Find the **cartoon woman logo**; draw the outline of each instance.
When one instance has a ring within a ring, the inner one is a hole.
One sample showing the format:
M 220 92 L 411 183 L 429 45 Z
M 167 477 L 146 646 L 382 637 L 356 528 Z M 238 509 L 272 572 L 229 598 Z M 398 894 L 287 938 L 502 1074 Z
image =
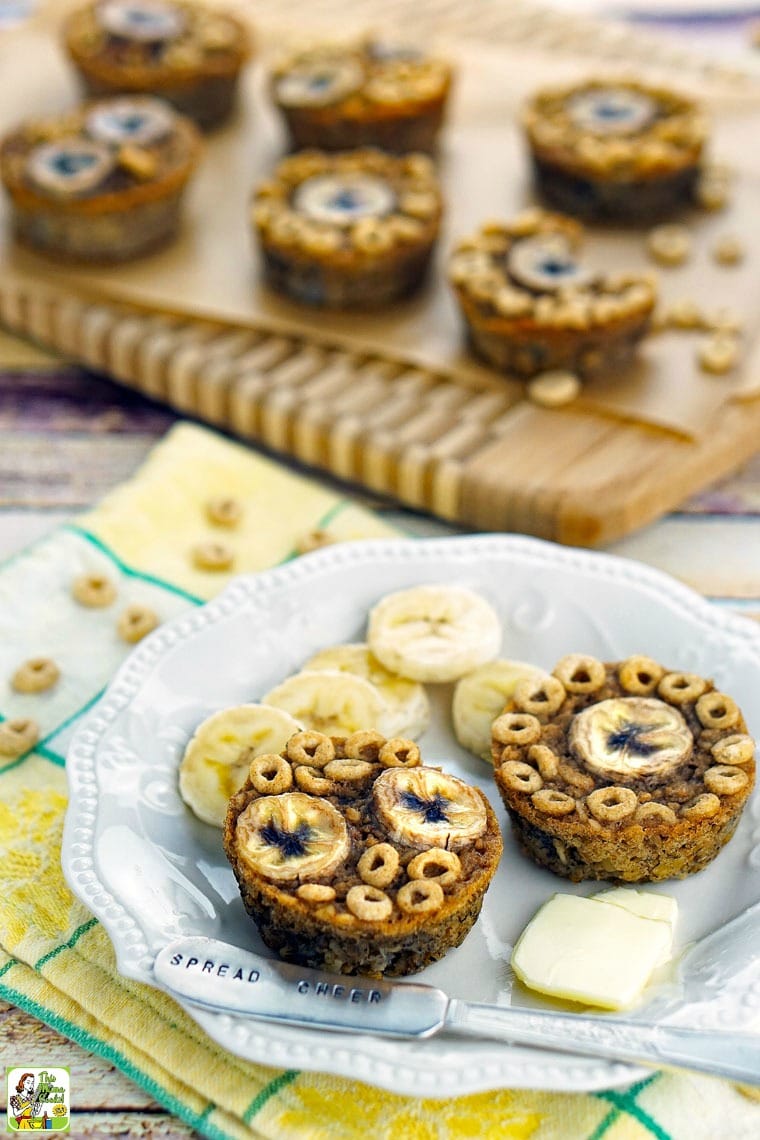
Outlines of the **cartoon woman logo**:
M 45 1130 L 52 1128 L 52 1122 L 42 1108 L 43 1093 L 48 1090 L 42 1088 L 42 1080 L 36 1089 L 34 1074 L 27 1072 L 22 1075 L 16 1086 L 16 1095 L 9 1097 L 9 1107 L 15 1119 L 18 1130 Z

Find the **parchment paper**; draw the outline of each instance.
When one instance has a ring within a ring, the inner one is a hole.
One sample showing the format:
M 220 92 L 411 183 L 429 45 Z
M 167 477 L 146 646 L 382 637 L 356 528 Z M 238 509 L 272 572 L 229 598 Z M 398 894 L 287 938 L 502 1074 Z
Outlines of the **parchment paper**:
M 524 98 L 537 86 L 593 73 L 588 63 L 538 52 L 447 45 L 459 66 L 459 80 L 440 158 L 448 209 L 437 262 L 428 287 L 418 297 L 375 314 L 331 313 L 290 303 L 260 285 L 257 252 L 246 221 L 251 187 L 267 175 L 286 147 L 279 119 L 265 97 L 262 61 L 276 44 L 259 29 L 260 59 L 246 74 L 240 113 L 233 124 L 211 137 L 187 198 L 182 236 L 170 249 L 124 266 L 98 270 L 63 266 L 14 246 L 8 236 L 6 202 L 0 206 L 0 272 L 152 308 L 218 319 L 235 325 L 260 324 L 406 360 L 455 375 L 477 388 L 502 384 L 497 374 L 474 361 L 463 348 L 462 324 L 441 268 L 454 239 L 473 230 L 483 219 L 505 217 L 532 201 L 526 156 L 514 118 Z M 660 270 L 661 292 L 666 301 L 690 298 L 711 311 L 727 307 L 743 317 L 747 325 L 744 366 L 729 377 L 707 376 L 696 366 L 697 334 L 671 333 L 651 338 L 632 369 L 586 386 L 580 404 L 615 416 L 658 426 L 694 439 L 705 435 L 726 399 L 760 395 L 760 371 L 756 343 L 760 329 L 760 158 L 760 98 L 742 103 L 726 98 L 713 105 L 715 156 L 741 170 L 730 209 L 717 213 L 690 216 L 695 249 L 686 267 Z M 45 10 L 32 26 L 0 37 L 0 131 L 27 117 L 59 111 L 77 102 L 79 86 L 55 39 L 56 17 Z M 618 270 L 654 267 L 644 248 L 645 231 L 595 227 L 588 235 L 586 253 L 591 264 Z M 709 253 L 716 236 L 736 232 L 748 246 L 744 264 L 730 269 L 716 265 Z

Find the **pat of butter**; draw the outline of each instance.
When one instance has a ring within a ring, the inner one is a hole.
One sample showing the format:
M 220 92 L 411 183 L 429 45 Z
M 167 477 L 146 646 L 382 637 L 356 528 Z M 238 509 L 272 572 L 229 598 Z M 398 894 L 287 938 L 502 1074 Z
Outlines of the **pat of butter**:
M 670 941 L 662 959 L 656 964 L 661 965 L 671 959 L 673 939 L 678 913 L 678 905 L 674 898 L 654 892 L 644 892 L 629 888 L 614 888 L 593 896 L 593 901 L 620 906 L 641 917 L 661 921 L 670 927 Z
M 643 990 L 655 968 L 669 957 L 672 944 L 672 928 L 669 922 L 642 916 L 626 906 L 576 896 L 556 894 L 543 905 L 522 933 L 513 951 L 511 964 L 518 977 L 529 988 L 553 996 L 610 1009 L 623 1009 L 632 1005 Z

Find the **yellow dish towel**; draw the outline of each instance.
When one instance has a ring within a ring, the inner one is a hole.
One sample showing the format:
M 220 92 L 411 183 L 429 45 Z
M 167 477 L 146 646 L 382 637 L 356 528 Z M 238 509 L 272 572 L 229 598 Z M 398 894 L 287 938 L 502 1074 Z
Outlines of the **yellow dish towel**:
M 755 1138 L 760 1124 L 760 1110 L 726 1083 L 657 1074 L 630 1089 L 590 1095 L 560 1095 L 505 1090 L 446 1100 L 426 1100 L 396 1095 L 334 1077 L 271 1069 L 243 1061 L 214 1044 L 172 1000 L 151 988 L 125 980 L 116 973 L 111 945 L 101 926 L 67 890 L 60 868 L 60 844 L 66 801 L 64 756 L 74 729 L 130 649 L 116 634 L 117 614 L 130 603 L 148 606 L 165 620 L 215 594 L 233 573 L 262 569 L 292 557 L 319 532 L 333 540 L 393 534 L 377 517 L 328 489 L 300 477 L 205 429 L 182 423 L 155 449 L 140 472 L 76 525 L 63 528 L 0 567 L 0 711 L 2 718 L 33 717 L 40 727 L 40 741 L 30 754 L 0 763 L 0 995 L 116 1065 L 172 1112 L 212 1139 L 267 1137 L 279 1140 L 471 1140 L 602 1140 Z M 46 694 L 16 694 L 8 682 L 19 662 L 38 655 L 53 657 L 62 672 L 60 682 Z M 118 584 L 118 601 L 107 610 L 85 609 L 70 598 L 72 579 L 85 572 L 104 572 Z M 226 533 L 208 523 L 204 504 L 214 494 L 235 496 L 245 505 L 242 525 Z M 229 573 L 197 569 L 192 556 L 197 544 L 221 539 L 233 549 L 234 561 Z M 72 1089 L 72 1131 L 76 1133 L 77 1088 Z

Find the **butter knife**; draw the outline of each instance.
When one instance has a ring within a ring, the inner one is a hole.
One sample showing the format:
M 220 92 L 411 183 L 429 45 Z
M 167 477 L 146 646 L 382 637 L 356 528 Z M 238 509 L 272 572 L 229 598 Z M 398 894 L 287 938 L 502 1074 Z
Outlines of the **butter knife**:
M 209 1010 L 294 1026 L 403 1038 L 426 1038 L 442 1031 L 657 1067 L 674 1067 L 706 1073 L 760 1086 L 760 1035 L 600 1016 L 534 1010 L 477 1003 L 451 998 L 438 988 L 415 982 L 388 982 L 334 974 L 268 959 L 208 937 L 188 936 L 173 941 L 158 953 L 153 967 L 157 984 L 181 1001 Z

